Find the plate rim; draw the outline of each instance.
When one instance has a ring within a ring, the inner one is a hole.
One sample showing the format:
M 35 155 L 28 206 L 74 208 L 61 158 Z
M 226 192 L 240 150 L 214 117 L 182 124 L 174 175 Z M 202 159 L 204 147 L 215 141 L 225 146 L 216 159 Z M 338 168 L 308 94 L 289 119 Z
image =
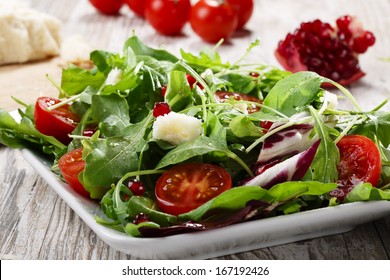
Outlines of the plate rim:
M 26 148 L 20 150 L 23 157 L 46 182 L 89 227 L 99 237 L 110 246 L 133 257 L 144 259 L 203 259 L 241 252 L 294 242 L 307 239 L 345 232 L 353 229 L 356 225 L 390 215 L 390 201 L 377 201 L 357 202 L 305 211 L 288 215 L 284 215 L 239 223 L 220 228 L 197 232 L 180 234 L 171 236 L 147 238 L 133 237 L 99 224 L 94 219 L 94 210 L 102 214 L 99 205 L 76 193 L 69 185 L 64 182 L 50 169 L 49 162 L 33 151 Z M 353 219 L 342 225 L 337 221 L 331 222 L 332 217 L 339 219 L 349 216 Z M 371 215 L 357 219 L 354 213 L 358 213 L 370 210 Z M 253 233 L 263 228 L 267 229 L 258 235 Z M 281 234 L 280 229 L 290 231 L 291 234 Z M 326 220 L 326 224 L 318 222 L 319 218 Z M 237 233 L 244 241 L 237 240 Z M 306 223 L 307 219 L 313 223 Z M 313 227 L 314 231 L 307 228 Z M 292 222 L 293 226 L 287 226 Z M 184 243 L 188 245 L 178 245 Z

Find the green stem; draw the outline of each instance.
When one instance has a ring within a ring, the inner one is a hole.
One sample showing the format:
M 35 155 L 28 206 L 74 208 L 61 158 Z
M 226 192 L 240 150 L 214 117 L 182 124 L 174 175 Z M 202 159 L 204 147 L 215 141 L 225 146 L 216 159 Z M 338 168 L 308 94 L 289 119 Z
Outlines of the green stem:
M 339 84 L 338 83 L 326 78 L 324 78 L 324 82 L 327 82 L 337 87 L 351 102 L 358 111 L 362 111 L 362 109 L 357 101 L 353 96 L 346 88 Z
M 62 101 L 47 108 L 47 110 L 51 111 L 52 110 L 56 109 L 65 105 L 79 98 L 81 94 L 76 94 L 78 95 L 74 95 L 69 98 Z
M 254 47 L 259 45 L 259 39 L 255 39 L 257 40 L 251 44 L 250 45 L 246 50 L 244 54 L 235 62 L 229 67 L 232 68 L 236 66 L 243 60 L 246 58 L 252 49 Z
M 116 188 L 120 187 L 126 179 L 133 177 L 140 176 L 157 174 L 161 174 L 165 172 L 167 170 L 158 170 L 155 169 L 151 170 L 141 170 L 129 172 L 124 175 L 118 182 L 116 185 Z
M 48 75 L 50 74 L 46 74 L 46 77 L 51 83 L 60 93 L 60 95 L 65 97 L 69 97 L 69 94 L 68 94 L 61 88 L 59 84 L 57 84 L 51 76 Z
M 340 134 L 335 140 L 334 142 L 337 144 L 349 131 L 356 123 L 360 119 L 359 116 L 355 116 L 348 124 L 347 126 Z
M 234 153 L 229 150 L 230 151 L 225 151 L 225 154 L 230 158 L 234 160 L 243 167 L 248 174 L 252 177 L 254 177 L 254 175 L 253 173 L 244 161 Z
M 183 61 L 181 59 L 178 63 L 178 65 L 179 65 L 185 69 L 189 74 L 195 78 L 198 83 L 202 85 L 204 89 L 207 93 L 208 94 L 211 101 L 214 102 L 215 102 L 215 98 L 213 93 L 207 84 L 199 74 L 187 64 Z
M 126 173 L 117 183 L 113 194 L 114 200 L 116 203 L 115 207 L 118 208 L 118 202 L 120 202 L 121 201 L 120 196 L 120 190 L 122 185 L 125 180 L 132 177 L 136 177 L 138 178 L 139 176 L 157 174 L 161 174 L 165 172 L 165 170 L 141 170 L 137 171 L 134 171 Z
M 311 120 L 311 117 L 307 117 L 299 121 L 292 121 L 280 126 L 273 129 L 269 131 L 261 137 L 254 142 L 246 149 L 246 153 L 248 153 L 258 145 L 263 142 L 264 142 L 265 139 L 278 132 L 284 129 L 294 125 L 301 124 L 305 123 Z

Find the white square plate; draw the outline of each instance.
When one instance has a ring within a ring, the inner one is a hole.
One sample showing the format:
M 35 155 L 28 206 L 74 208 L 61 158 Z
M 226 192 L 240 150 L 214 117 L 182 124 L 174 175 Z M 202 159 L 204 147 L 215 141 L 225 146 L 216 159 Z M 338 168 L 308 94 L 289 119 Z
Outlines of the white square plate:
M 22 154 L 25 159 L 94 232 L 106 243 L 116 249 L 141 259 L 203 259 L 257 249 L 312 238 L 344 232 L 353 229 L 356 225 L 361 224 L 390 215 L 390 201 L 381 201 L 359 202 L 324 208 L 283 216 L 274 217 L 265 219 L 245 222 L 207 231 L 182 234 L 172 236 L 155 238 L 136 238 L 98 224 L 95 220 L 95 215 L 104 216 L 98 204 L 82 197 L 72 190 L 70 186 L 61 181 L 50 169 L 51 164 L 28 149 L 23 149 Z

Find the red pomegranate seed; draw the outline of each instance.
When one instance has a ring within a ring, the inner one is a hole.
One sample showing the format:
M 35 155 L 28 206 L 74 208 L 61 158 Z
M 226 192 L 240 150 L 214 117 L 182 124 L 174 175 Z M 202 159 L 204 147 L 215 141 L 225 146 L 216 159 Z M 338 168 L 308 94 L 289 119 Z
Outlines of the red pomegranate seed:
M 260 127 L 261 127 L 264 134 L 268 132 L 268 131 L 271 127 L 273 124 L 273 122 L 269 121 L 260 121 Z
M 166 86 L 162 86 L 161 89 L 161 94 L 164 98 L 165 97 L 167 89 L 167 87 Z
M 192 90 L 196 82 L 197 84 L 201 90 L 202 88 L 203 90 L 203 86 L 201 84 L 197 83 L 197 81 L 194 77 L 187 73 L 186 72 L 186 77 L 189 84 Z
M 137 225 L 138 224 L 145 222 L 148 222 L 149 220 L 149 219 L 147 215 L 143 213 L 140 213 L 136 215 L 133 220 L 133 223 Z
M 304 22 L 300 26 L 294 33 L 289 33 L 283 41 L 279 42 L 278 47 L 275 53 L 276 57 L 282 66 L 289 71 L 294 72 L 309 70 L 331 79 L 341 84 L 346 85 L 360 79 L 364 74 L 359 67 L 358 55 L 367 51 L 367 49 L 375 43 L 375 36 L 370 32 L 364 30 L 356 19 L 348 15 L 336 19 L 336 27 L 334 27 L 317 19 L 310 22 Z
M 375 43 L 375 39 L 374 35 L 370 32 L 369 31 L 365 31 L 363 34 L 358 37 L 354 39 L 352 47 L 353 51 L 357 52 L 358 53 L 363 53 L 367 51 L 367 49 Z
M 145 188 L 143 184 L 143 183 L 136 179 L 134 179 L 130 181 L 129 180 L 128 187 L 134 195 L 139 196 L 143 195 L 145 192 Z
M 169 106 L 166 102 L 156 102 L 154 106 L 153 112 L 153 116 L 156 118 L 163 115 L 168 114 L 172 111 L 171 110 Z
M 194 86 L 196 82 L 197 82 L 195 78 L 187 73 L 186 72 L 186 77 L 189 84 L 191 88 L 192 90 Z M 164 98 L 165 97 L 167 89 L 167 86 L 162 86 L 161 89 L 161 94 Z M 203 89 L 203 86 L 202 85 L 198 83 L 197 85 L 198 85 L 200 89 Z
M 350 32 L 349 29 L 350 24 L 352 21 L 352 17 L 349 15 L 344 15 L 346 16 L 342 16 L 336 20 L 336 24 L 339 30 L 345 32 Z
M 192 76 L 187 73 L 186 72 L 186 77 L 188 82 L 190 85 L 190 86 L 192 90 L 195 83 L 196 83 L 196 79 Z

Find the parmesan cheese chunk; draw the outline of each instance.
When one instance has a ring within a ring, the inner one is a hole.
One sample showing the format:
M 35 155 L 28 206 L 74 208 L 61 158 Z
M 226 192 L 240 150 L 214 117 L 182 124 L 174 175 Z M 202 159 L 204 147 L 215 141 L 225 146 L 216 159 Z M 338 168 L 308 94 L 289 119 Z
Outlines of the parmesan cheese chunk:
M 18 63 L 22 63 L 33 60 L 39 60 L 58 55 L 60 51 L 60 36 L 61 22 L 54 17 L 21 5 L 4 5 L 0 3 L 0 64 Z
M 202 129 L 202 121 L 194 117 L 183 114 L 173 112 L 169 112 L 171 113 L 161 116 L 157 117 L 154 123 L 153 128 L 153 138 L 166 141 L 174 145 L 178 145 L 184 142 L 190 141 L 196 138 L 201 135 Z

